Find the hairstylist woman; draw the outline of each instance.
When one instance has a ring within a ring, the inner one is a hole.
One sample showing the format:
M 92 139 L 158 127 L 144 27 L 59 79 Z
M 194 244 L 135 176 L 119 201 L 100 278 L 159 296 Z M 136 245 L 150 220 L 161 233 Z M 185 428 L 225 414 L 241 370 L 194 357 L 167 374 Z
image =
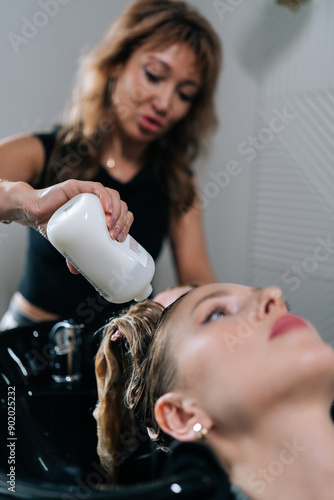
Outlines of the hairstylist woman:
M 27 260 L 22 279 L 0 328 L 12 327 L 24 323 L 70 316 L 89 322 L 89 306 L 94 305 L 96 314 L 107 306 L 97 296 L 96 292 L 82 276 L 74 276 L 64 267 L 63 259 L 42 235 L 52 212 L 73 195 L 83 191 L 97 192 L 103 202 L 111 237 L 123 241 L 131 227 L 131 235 L 156 259 L 165 237 L 170 236 L 179 283 L 204 283 L 214 281 L 205 246 L 196 183 L 191 171 L 191 165 L 201 151 L 216 121 L 213 98 L 220 67 L 221 52 L 219 40 L 209 23 L 185 2 L 174 0 L 135 0 L 112 26 L 98 46 L 83 60 L 73 98 L 69 121 L 51 133 L 16 137 L 3 141 L 0 148 L 0 176 L 3 180 L 0 184 L 0 219 L 19 222 L 30 226 Z
M 99 426 L 99 451 L 103 463 L 113 465 L 113 454 L 118 445 L 115 418 L 115 392 L 122 391 L 126 405 L 120 405 L 124 413 L 127 408 L 149 427 L 150 434 L 161 446 L 168 447 L 170 438 L 183 442 L 205 441 L 216 457 L 221 467 L 221 478 L 225 470 L 231 482 L 253 500 L 332 500 L 334 490 L 334 431 L 331 413 L 334 396 L 334 349 L 323 341 L 315 329 L 308 321 L 289 313 L 278 288 L 257 289 L 231 284 L 211 284 L 195 288 L 177 300 L 161 314 L 163 308 L 151 301 L 133 307 L 127 314 L 111 322 L 98 353 L 96 367 L 100 401 L 95 413 Z M 127 374 L 122 381 L 122 386 L 114 384 L 119 370 L 123 373 L 122 359 L 127 366 Z M 204 474 L 210 474 L 210 468 L 203 466 Z M 188 457 L 189 467 L 194 465 L 194 460 Z M 127 350 L 128 356 L 121 356 L 121 350 Z M 183 461 L 183 471 L 187 464 Z

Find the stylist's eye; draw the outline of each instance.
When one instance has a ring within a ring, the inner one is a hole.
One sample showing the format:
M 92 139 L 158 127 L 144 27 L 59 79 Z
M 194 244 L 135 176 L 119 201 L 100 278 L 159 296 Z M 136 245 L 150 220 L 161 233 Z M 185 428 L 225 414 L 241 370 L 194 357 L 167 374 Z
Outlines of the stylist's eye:
M 161 81 L 161 77 L 156 74 L 151 72 L 146 69 L 145 72 L 146 77 L 149 82 L 154 83 L 159 83 Z
M 192 102 L 194 98 L 191 94 L 191 96 L 186 94 L 182 92 L 179 92 L 179 96 L 182 101 L 187 102 Z

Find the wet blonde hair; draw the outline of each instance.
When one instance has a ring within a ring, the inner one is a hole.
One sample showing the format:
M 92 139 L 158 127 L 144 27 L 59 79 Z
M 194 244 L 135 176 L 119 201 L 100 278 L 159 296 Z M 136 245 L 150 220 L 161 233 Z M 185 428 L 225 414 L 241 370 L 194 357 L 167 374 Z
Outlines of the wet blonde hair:
M 148 300 L 134 305 L 124 314 L 112 320 L 106 329 L 97 354 L 95 365 L 98 393 L 98 403 L 94 412 L 98 430 L 98 453 L 102 464 L 112 482 L 117 482 L 118 465 L 120 456 L 126 456 L 131 446 L 131 440 L 135 439 L 135 418 L 145 426 L 151 439 L 155 441 L 162 449 L 167 450 L 170 440 L 159 428 L 154 418 L 154 406 L 157 399 L 173 388 L 177 378 L 176 364 L 170 354 L 169 339 L 165 326 L 170 315 L 184 295 L 165 309 L 160 304 Z M 117 340 L 112 336 L 117 332 Z
M 137 48 L 145 44 L 150 44 L 157 48 L 167 47 L 176 42 L 186 43 L 194 50 L 202 77 L 202 85 L 187 115 L 162 138 L 148 145 L 147 156 L 156 168 L 158 177 L 174 207 L 182 205 L 183 211 L 193 203 L 195 195 L 190 168 L 192 163 L 205 148 L 208 136 L 217 124 L 214 102 L 214 95 L 221 64 L 221 47 L 219 38 L 207 20 L 186 2 L 179 0 L 135 0 L 113 24 L 98 46 L 86 55 L 82 60 L 73 94 L 73 102 L 69 112 L 69 121 L 59 130 L 57 144 L 51 160 L 47 184 L 73 177 L 84 179 L 92 178 L 98 168 L 98 157 L 103 137 L 106 133 L 112 133 L 113 125 L 111 121 L 108 96 L 108 84 L 112 68 L 119 64 L 125 64 Z M 80 150 L 81 161 L 75 161 L 75 155 Z
M 154 302 L 147 301 L 133 305 L 128 312 L 110 321 L 106 329 L 96 357 L 95 366 L 98 394 L 98 403 L 94 412 L 94 416 L 97 422 L 98 438 L 98 452 L 101 463 L 114 482 L 117 480 L 117 457 L 121 454 L 126 454 L 129 448 L 129 444 L 135 433 L 133 406 L 139 397 L 138 393 L 141 389 L 142 371 L 150 344 L 154 326 L 163 311 L 163 306 Z M 113 336 L 117 332 L 122 336 L 114 341 Z M 125 433 L 127 437 L 125 444 L 122 438 Z

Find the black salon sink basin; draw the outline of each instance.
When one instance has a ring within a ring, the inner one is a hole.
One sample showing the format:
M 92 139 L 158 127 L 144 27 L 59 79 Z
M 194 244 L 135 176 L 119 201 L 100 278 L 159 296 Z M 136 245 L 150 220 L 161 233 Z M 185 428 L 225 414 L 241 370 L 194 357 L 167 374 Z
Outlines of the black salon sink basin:
M 96 452 L 96 425 L 92 414 L 97 398 L 94 374 L 94 357 L 97 346 L 92 332 L 82 332 L 84 339 L 81 372 L 82 377 L 79 382 L 58 384 L 53 380 L 49 363 L 54 359 L 48 334 L 53 324 L 48 322 L 34 328 L 28 327 L 11 330 L 0 334 L 0 385 L 1 401 L 0 424 L 2 433 L 15 451 L 16 480 L 30 481 L 33 477 L 36 481 L 71 484 L 78 478 L 85 480 L 86 476 L 91 472 L 93 463 L 98 463 Z M 8 452 L 2 448 L 0 455 L 0 471 L 8 471 Z
M 95 391 L 91 390 L 65 388 L 51 392 L 28 390 L 26 394 L 17 394 L 16 405 L 15 440 L 7 439 L 8 443 L 13 442 L 15 446 L 15 457 L 17 477 L 22 480 L 29 480 L 33 477 L 37 481 L 72 484 L 78 478 L 84 479 L 91 470 L 91 465 L 94 461 L 98 463 L 96 455 L 96 425 L 92 414 L 96 401 Z M 1 469 L 5 469 L 7 460 L 5 454 L 1 454 Z M 7 426 L 5 418 L 0 423 L 1 429 L 5 430 Z M 2 416 L 6 416 L 6 407 L 2 405 Z
M 99 500 L 148 500 L 180 499 L 203 500 L 212 488 L 210 479 L 201 477 L 195 470 L 186 471 L 178 476 L 152 481 L 152 446 L 148 438 L 138 440 L 138 447 L 122 466 L 123 485 L 115 487 L 106 484 L 106 474 L 100 465 L 96 451 L 97 437 L 95 420 L 92 415 L 97 399 L 94 371 L 94 360 L 100 338 L 92 327 L 81 329 L 81 377 L 76 381 L 57 383 L 54 377 L 55 359 L 49 335 L 55 323 L 47 322 L 34 327 L 19 328 L 0 333 L 0 425 L 1 433 L 0 464 L 0 499 L 48 500 L 76 500 L 80 499 Z

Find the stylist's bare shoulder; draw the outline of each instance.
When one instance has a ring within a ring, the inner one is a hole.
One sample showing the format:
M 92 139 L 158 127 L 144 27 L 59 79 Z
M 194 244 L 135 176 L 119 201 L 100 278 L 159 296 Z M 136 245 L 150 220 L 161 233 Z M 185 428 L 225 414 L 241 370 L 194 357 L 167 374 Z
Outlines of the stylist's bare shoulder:
M 42 143 L 37 137 L 30 135 L 16 135 L 0 140 L 0 178 L 6 179 L 12 181 L 24 181 L 32 185 L 37 182 L 42 172 L 45 160 L 45 152 Z

